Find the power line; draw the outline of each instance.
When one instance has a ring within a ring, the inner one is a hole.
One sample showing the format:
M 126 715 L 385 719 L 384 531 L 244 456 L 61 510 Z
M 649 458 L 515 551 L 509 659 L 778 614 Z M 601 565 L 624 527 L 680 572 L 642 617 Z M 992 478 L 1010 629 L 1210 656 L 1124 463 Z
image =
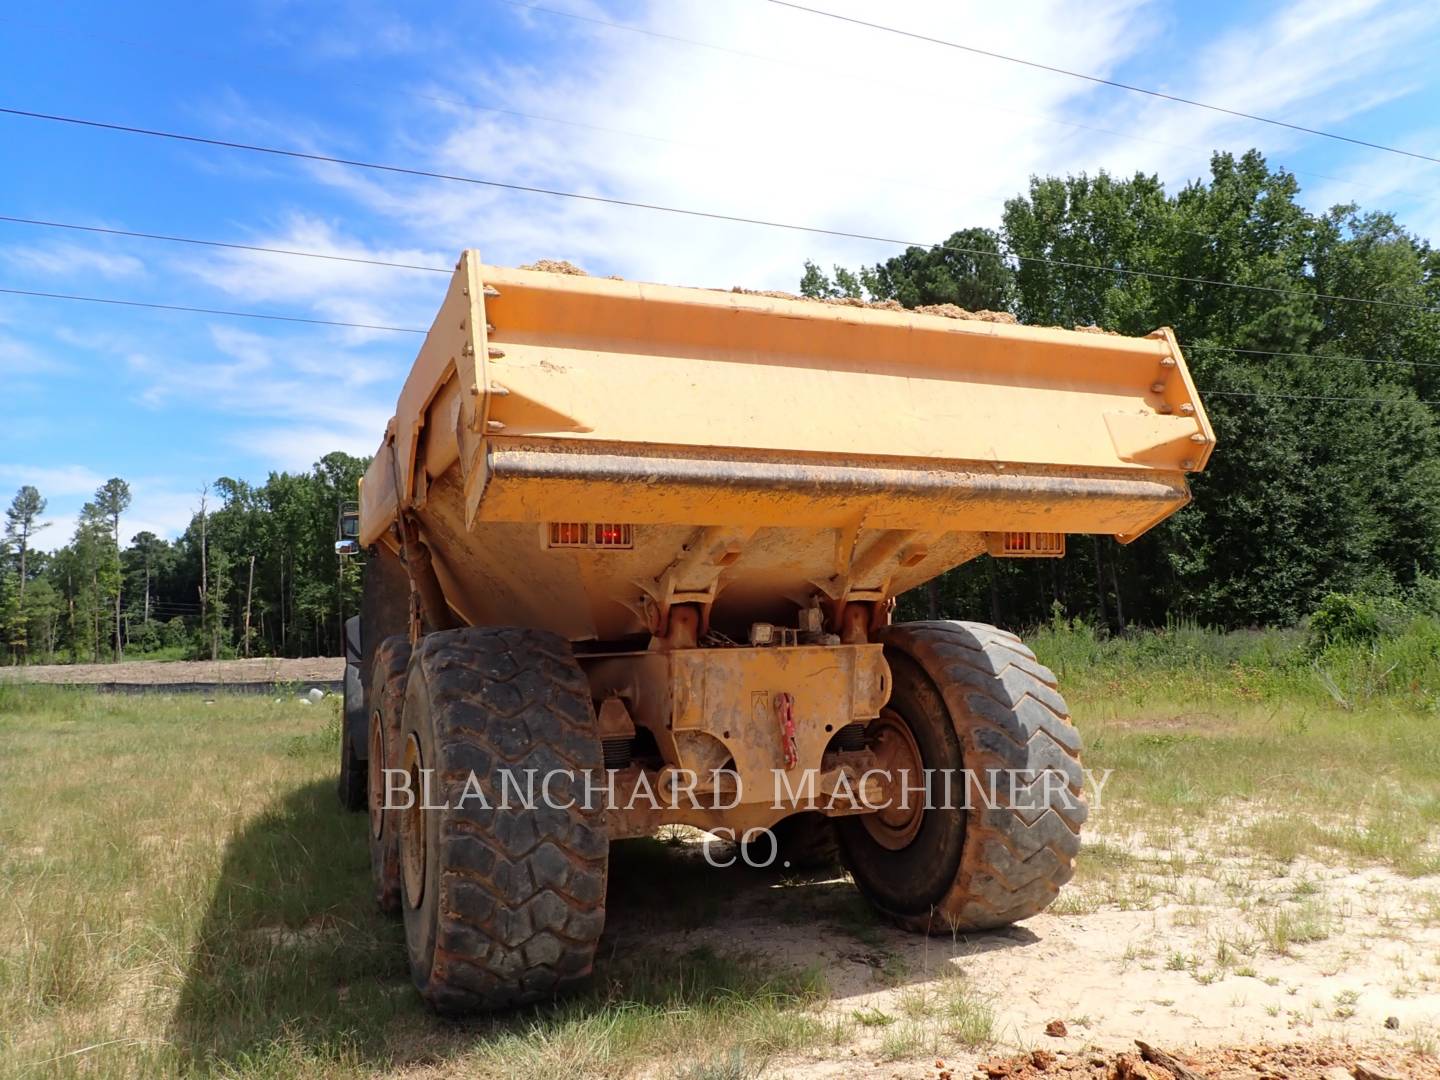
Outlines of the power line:
M 4 215 L 0 215 L 0 221 L 19 224 L 192 245 L 309 258 L 389 268 L 449 274 L 454 272 L 451 267 L 436 267 L 360 257 L 213 240 L 53 221 Z
M 834 74 L 838 69 L 806 64 L 798 64 L 793 61 L 725 46 L 693 38 L 653 30 L 633 25 L 551 8 L 521 0 L 498 0 L 512 7 L 599 26 L 611 29 L 687 45 L 795 69 L 817 71 Z M 1179 149 L 1187 149 L 1210 153 L 1213 149 L 1194 144 L 1178 143 L 1081 123 L 1052 116 L 1036 115 L 994 105 L 1002 111 L 1084 131 L 1095 132 L 1133 141 Z M 1305 175 L 1365 189 L 1376 190 L 1374 185 L 1361 184 L 1347 178 L 1318 173 L 1311 170 L 1288 170 L 1295 175 Z M 901 90 L 909 88 L 898 83 L 856 76 L 851 72 L 837 72 L 843 74 L 848 74 L 872 85 L 891 86 Z M 787 4 L 800 10 L 842 19 L 846 17 L 803 7 L 797 4 Z M 1415 194 L 1401 189 L 1390 189 L 1392 193 Z M 483 109 L 487 106 L 475 106 Z
M 1378 298 L 1360 298 L 1150 271 L 1004 252 L 945 244 L 937 244 L 725 213 L 684 208 L 582 192 L 572 192 L 536 186 L 287 149 L 11 108 L 0 106 L 0 114 L 224 148 L 300 160 L 345 166 L 400 175 L 461 183 L 497 189 L 711 220 L 906 247 L 926 248 L 1076 269 L 1083 269 L 1183 283 L 1221 287 L 1314 300 L 1358 303 L 1435 313 L 1435 308 Z
M 773 4 L 846 23 L 1012 63 L 1130 92 L 1303 133 L 1439 164 L 1440 158 L 1416 152 L 1200 101 L 985 49 L 808 6 L 788 0 L 768 0 Z
M 310 258 L 388 268 L 450 274 L 453 267 L 437 267 L 321 252 L 197 238 L 108 227 L 94 226 L 0 214 L 0 222 L 167 242 L 278 255 Z M 1197 235 L 1212 235 L 1195 231 Z
M 656 143 L 683 146 L 712 152 L 721 155 L 735 152 L 733 144 L 729 149 L 712 141 L 688 140 L 484 104 L 471 99 L 423 93 L 387 84 L 378 88 L 372 83 L 351 79 L 341 79 L 342 83 L 364 89 L 369 96 L 378 90 L 395 96 L 496 114 L 536 122 L 586 130 Z M 167 55 L 178 51 L 168 42 L 162 47 L 128 38 L 78 30 L 74 28 L 0 15 L 0 21 L 18 22 L 22 24 Z M 1008 197 L 995 192 L 984 192 L 932 184 L 915 179 L 881 175 L 852 169 L 830 169 L 836 175 L 851 175 L 878 182 L 958 195 L 994 198 Z M 296 70 L 282 65 L 247 58 L 239 62 L 241 66 L 296 77 Z M 216 59 L 235 63 L 235 58 L 217 51 L 191 46 L 181 51 L 203 58 Z M 1115 132 L 1105 132 L 1120 137 L 1178 147 L 1184 146 Z M 644 34 L 641 29 L 588 18 L 584 20 Z M 765 57 L 758 54 L 742 53 L 755 59 L 785 65 L 785 61 Z M 1045 118 L 1048 122 L 1078 127 L 1088 127 L 1053 118 Z M 541 8 L 531 8 L 546 14 L 569 16 L 567 13 Z M 1352 183 L 1341 178 L 1308 173 L 1340 183 Z M 676 38 L 699 46 L 705 43 Z M 530 7 L 515 2 L 516 7 Z M 1363 189 L 1366 185 L 1353 185 Z M 514 0 L 500 0 L 508 3 Z
M 204 314 L 261 320 L 416 334 L 426 334 L 426 330 L 334 320 L 328 320 L 273 313 L 261 313 L 207 308 L 112 298 L 107 298 L 0 287 L 0 293 L 29 297 L 161 310 Z
M 902 83 L 861 75 L 835 67 L 799 63 L 778 57 L 736 49 L 696 39 L 513 0 L 497 0 L 516 8 L 724 53 L 787 68 L 836 75 L 846 75 L 866 84 L 906 90 Z M 676 138 L 484 104 L 472 99 L 425 93 L 385 84 L 379 90 L 392 95 L 519 118 L 532 121 L 572 127 L 641 140 L 704 149 L 724 149 L 713 143 Z M 218 51 L 190 46 L 180 51 L 170 42 L 161 47 L 152 43 L 5 15 L 0 15 L 0 19 L 167 55 L 182 51 L 198 57 L 234 62 L 234 57 Z M 1046 115 L 1024 112 L 991 103 L 991 108 L 1047 123 L 1154 145 L 1209 153 L 1214 148 L 1165 140 Z M 969 194 L 1002 199 L 1010 196 L 993 193 L 966 191 L 913 180 L 849 170 L 830 170 L 843 175 L 855 175 L 882 182 L 958 194 Z M 1378 188 L 1348 178 L 1299 169 L 1289 169 L 1295 176 L 1308 176 L 1374 192 Z M 294 68 L 247 58 L 242 66 L 297 76 Z M 378 88 L 373 83 L 350 79 L 340 81 L 363 89 L 372 96 Z M 1387 188 L 1387 193 L 1423 197 L 1410 190 Z M 1196 230 L 1182 230 L 1208 236 Z
M 1440 368 L 1440 363 L 1434 362 L 1398 360 L 1399 359 L 1361 357 L 1352 355 L 1274 351 L 1231 347 L 1205 344 L 1188 343 L 1181 346 L 1186 351 L 1215 351 L 1246 355 L 1293 359 L 1314 359 L 1357 362 L 1381 365 L 1388 365 L 1418 368 Z
M 1440 405 L 1440 399 L 1426 400 L 1399 398 L 1365 397 L 1295 394 L 1263 391 L 1255 392 L 1208 390 L 1198 391 L 1207 397 L 1275 398 L 1289 400 L 1299 400 L 1380 404 L 1403 404 Z

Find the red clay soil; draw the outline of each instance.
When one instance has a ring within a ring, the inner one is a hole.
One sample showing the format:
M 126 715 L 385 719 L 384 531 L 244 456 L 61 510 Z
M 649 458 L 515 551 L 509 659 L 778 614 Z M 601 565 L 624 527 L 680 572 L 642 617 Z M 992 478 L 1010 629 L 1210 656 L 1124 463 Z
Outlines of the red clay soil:
M 1168 1053 L 1148 1047 L 1124 1053 L 1094 1051 L 1063 1054 L 1042 1049 L 1011 1057 L 990 1059 L 979 1064 L 971 1075 L 957 1075 L 940 1060 L 935 1063 L 936 1080 L 970 1080 L 971 1076 L 988 1080 L 1060 1080 L 1083 1077 L 1092 1080 L 1251 1080 L 1280 1077 L 1289 1080 L 1440 1080 L 1440 1060 L 1411 1050 L 1323 1042 L 1319 1043 L 1216 1048 Z

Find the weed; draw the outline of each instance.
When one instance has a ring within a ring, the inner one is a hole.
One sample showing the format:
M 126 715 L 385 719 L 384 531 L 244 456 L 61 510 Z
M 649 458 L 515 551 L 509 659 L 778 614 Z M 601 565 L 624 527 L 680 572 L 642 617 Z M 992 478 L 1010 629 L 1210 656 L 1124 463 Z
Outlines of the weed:
M 895 1017 L 873 1008 L 864 1008 L 866 1009 L 855 1010 L 852 1015 L 855 1021 L 863 1027 L 871 1028 L 888 1026 L 895 1022 Z
M 1287 955 L 1295 945 L 1307 944 L 1329 938 L 1335 926 L 1335 917 L 1328 907 L 1315 900 L 1308 900 L 1294 906 L 1284 906 L 1268 911 L 1257 913 L 1256 924 L 1266 945 L 1276 954 Z

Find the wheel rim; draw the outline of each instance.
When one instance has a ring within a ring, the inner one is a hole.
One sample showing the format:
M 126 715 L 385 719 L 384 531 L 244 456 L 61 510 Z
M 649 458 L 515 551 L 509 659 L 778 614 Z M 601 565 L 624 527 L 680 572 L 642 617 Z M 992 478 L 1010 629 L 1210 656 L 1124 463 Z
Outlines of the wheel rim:
M 867 741 L 877 760 L 877 766 L 891 777 L 902 781 L 906 787 L 914 787 L 914 777 L 923 778 L 923 764 L 918 746 L 908 725 L 898 713 L 886 707 L 867 729 Z M 924 817 L 924 799 L 911 790 L 907 796 L 892 800 L 891 804 L 860 819 L 872 839 L 887 850 L 899 850 L 909 845 L 918 833 Z
M 386 764 L 384 760 L 384 741 L 380 715 L 377 711 L 372 716 L 370 725 L 367 775 L 368 809 L 372 838 L 378 839 L 382 836 L 384 821 L 383 805 L 384 801 L 383 783 Z
M 399 850 L 405 899 L 411 908 L 418 908 L 423 900 L 425 883 L 426 841 L 422 786 L 423 764 L 420 746 L 413 732 L 407 737 L 403 766 L 407 774 L 413 798 L 409 806 L 400 812 Z

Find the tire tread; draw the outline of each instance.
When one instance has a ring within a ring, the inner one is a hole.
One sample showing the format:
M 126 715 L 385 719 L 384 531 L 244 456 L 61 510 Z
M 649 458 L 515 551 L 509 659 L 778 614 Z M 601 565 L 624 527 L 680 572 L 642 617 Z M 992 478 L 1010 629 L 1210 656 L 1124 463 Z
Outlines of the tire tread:
M 587 683 L 563 638 L 546 631 L 471 627 L 427 635 L 412 658 L 411 679 L 419 669 L 429 691 L 440 782 L 448 809 L 440 826 L 438 927 L 432 968 L 420 992 L 436 1011 L 453 1014 L 512 1007 L 547 999 L 570 989 L 589 976 L 604 921 L 608 841 L 601 807 L 527 810 L 512 799 L 510 809 L 499 806 L 499 772 L 507 767 L 536 768 L 540 778 L 550 769 L 604 772 Z M 477 775 L 491 808 L 470 801 L 456 807 L 468 770 L 447 776 L 447 763 L 473 760 L 477 752 L 494 765 L 489 775 Z
M 960 740 L 962 763 L 972 776 L 992 770 L 1047 770 L 1065 775 L 1066 796 L 1052 790 L 1047 805 L 1032 814 L 1013 806 L 977 807 L 968 812 L 965 841 L 954 883 L 927 915 L 897 917 L 904 926 L 925 932 L 980 930 L 1005 926 L 1043 911 L 1073 875 L 1080 844 L 1080 829 L 1087 815 L 1080 758 L 1081 741 L 1058 689 L 1056 678 L 1015 635 L 984 623 L 931 621 L 896 625 L 887 630 L 882 641 L 917 662 L 940 691 Z

